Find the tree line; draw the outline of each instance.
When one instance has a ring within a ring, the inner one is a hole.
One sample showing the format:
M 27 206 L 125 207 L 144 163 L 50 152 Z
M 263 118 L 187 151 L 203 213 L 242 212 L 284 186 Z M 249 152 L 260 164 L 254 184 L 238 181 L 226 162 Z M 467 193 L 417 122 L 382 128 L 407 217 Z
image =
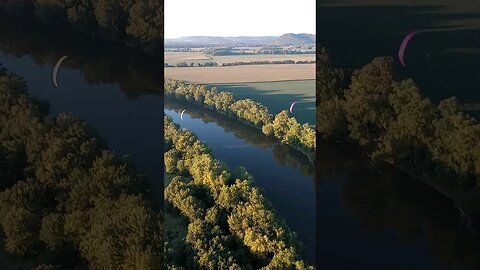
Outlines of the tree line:
M 192 62 L 188 63 L 184 61 L 185 62 L 180 62 L 174 65 L 170 64 L 166 62 L 164 63 L 164 67 L 194 67 L 196 63 Z M 208 61 L 210 62 L 202 62 L 204 63 L 197 62 L 196 65 L 198 67 L 214 67 L 218 66 L 218 63 L 213 61 Z
M 149 199 L 145 177 L 123 158 L 116 156 L 107 149 L 105 140 L 89 125 L 72 115 L 63 113 L 56 116 L 48 116 L 48 103 L 38 101 L 28 96 L 25 81 L 2 68 L 0 72 L 0 150 L 0 226 L 4 251 L 16 256 L 24 263 L 35 269 L 158 269 L 163 260 L 163 240 L 162 219 L 159 211 L 155 210 Z
M 270 114 L 267 107 L 250 99 L 236 100 L 231 92 L 223 91 L 218 91 L 215 87 L 208 89 L 206 85 L 196 84 L 185 84 L 187 83 L 171 80 L 165 80 L 164 87 L 165 94 L 183 100 L 201 105 L 219 112 L 239 119 L 262 130 L 265 135 L 275 137 L 283 143 L 288 144 L 305 153 L 313 160 L 315 156 L 316 138 L 315 129 L 310 126 L 306 123 L 302 124 L 298 123 L 294 117 L 290 117 L 288 111 L 284 110 L 274 116 Z
M 163 1 L 137 0 L 74 0 L 70 1 L 60 0 L 26 0 L 22 1 L 1 1 L 0 7 L 5 13 L 23 18 L 35 18 L 46 24 L 51 25 L 72 28 L 87 33 L 101 36 L 105 38 L 119 40 L 131 46 L 137 47 L 147 52 L 158 56 L 162 54 L 163 42 Z
M 207 48 L 202 51 L 206 54 L 209 54 L 215 56 L 241 55 L 248 55 L 271 54 L 314 54 L 317 52 L 314 50 L 310 46 L 308 50 L 299 50 L 287 48 L 265 48 L 254 50 L 236 49 L 233 47 L 228 48 Z
M 454 97 L 443 100 L 437 104 L 433 104 L 429 99 L 422 96 L 417 86 L 411 79 L 401 80 L 396 79 L 393 67 L 393 59 L 389 57 L 378 57 L 359 70 L 347 71 L 333 68 L 327 53 L 323 50 L 318 58 L 317 65 L 317 131 L 325 137 L 337 137 L 346 138 L 357 143 L 365 148 L 373 159 L 386 160 L 416 175 L 429 175 L 443 180 L 450 189 L 456 187 L 462 190 L 479 189 L 480 182 L 480 126 L 475 119 L 462 111 L 457 101 Z
M 189 130 L 180 128 L 166 115 L 164 121 L 165 146 L 164 150 L 165 172 L 173 176 L 165 189 L 166 213 L 174 217 L 181 217 L 184 221 L 184 232 L 170 235 L 170 231 L 180 229 L 167 227 L 165 246 L 165 264 L 170 269 L 314 269 L 305 265 L 299 258 L 299 244 L 295 235 L 277 215 L 270 204 L 261 192 L 253 186 L 253 178 L 242 168 L 238 168 L 234 171 L 229 170 L 226 165 L 213 158 L 210 149 L 204 144 Z
M 226 63 L 222 63 L 222 66 L 229 66 L 248 65 L 254 65 L 273 64 L 311 64 L 317 62 L 314 60 L 297 61 L 291 60 L 275 60 L 271 61 L 265 60 L 258 60 L 256 61 L 251 61 L 245 62 L 243 61 Z

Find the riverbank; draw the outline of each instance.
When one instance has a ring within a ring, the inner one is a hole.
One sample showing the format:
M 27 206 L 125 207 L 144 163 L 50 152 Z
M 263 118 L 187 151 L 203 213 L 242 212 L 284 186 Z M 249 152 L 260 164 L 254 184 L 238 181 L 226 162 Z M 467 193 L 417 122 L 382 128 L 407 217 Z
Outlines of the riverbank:
M 262 131 L 267 136 L 272 136 L 278 139 L 281 143 L 287 144 L 306 155 L 313 164 L 315 157 L 315 150 L 316 141 L 315 130 L 307 124 L 300 125 L 293 117 L 289 117 L 287 112 L 283 111 L 279 113 L 274 117 L 268 112 L 268 108 L 259 103 L 249 99 L 239 100 L 235 100 L 233 93 L 225 91 L 218 92 L 215 88 L 209 89 L 204 85 L 195 85 L 191 84 L 187 85 L 180 81 L 166 80 L 164 89 L 165 95 L 176 98 L 182 97 L 182 100 L 203 106 L 211 110 L 215 110 L 229 117 L 232 117 Z
M 165 165 L 166 173 L 176 175 L 165 189 L 165 197 L 167 201 L 167 209 L 174 207 L 186 220 L 189 225 L 186 239 L 171 240 L 174 246 L 169 248 L 176 253 L 183 250 L 188 251 L 186 245 L 191 240 L 189 235 L 198 233 L 194 228 L 200 226 L 206 230 L 212 226 L 218 227 L 212 235 L 208 234 L 202 238 L 205 243 L 201 245 L 194 244 L 192 258 L 205 257 L 208 252 L 204 247 L 208 245 L 212 249 L 218 250 L 217 256 L 197 262 L 203 266 L 212 265 L 215 261 L 215 265 L 236 266 L 245 269 L 267 267 L 278 269 L 292 268 L 301 269 L 314 269 L 304 266 L 303 262 L 298 260 L 298 245 L 295 234 L 287 227 L 282 218 L 277 215 L 271 204 L 258 188 L 254 187 L 253 177 L 243 168 L 230 169 L 214 158 L 210 149 L 195 136 L 190 130 L 182 129 L 172 121 L 170 117 L 166 117 L 164 121 L 165 125 Z M 182 266 L 186 261 L 172 254 L 165 254 L 172 259 L 169 263 Z M 228 242 L 231 237 L 238 237 L 243 243 L 234 247 L 226 248 Z M 256 219 L 246 223 L 239 220 L 249 220 Z
M 479 163 L 480 159 L 478 142 L 480 138 L 480 126 L 475 119 L 465 114 L 454 98 L 443 100 L 437 105 L 421 95 L 420 91 L 412 80 L 398 81 L 394 79 L 393 59 L 388 57 L 378 57 L 361 69 L 354 71 L 347 86 L 341 83 L 342 72 L 332 68 L 327 56 L 320 68 L 320 88 L 317 94 L 317 100 L 321 103 L 317 108 L 317 127 L 326 137 L 341 138 L 362 147 L 373 160 L 388 162 L 401 170 L 430 185 L 453 200 L 454 204 L 460 205 L 461 212 L 469 216 L 471 221 L 479 219 L 480 207 L 473 206 L 480 203 Z

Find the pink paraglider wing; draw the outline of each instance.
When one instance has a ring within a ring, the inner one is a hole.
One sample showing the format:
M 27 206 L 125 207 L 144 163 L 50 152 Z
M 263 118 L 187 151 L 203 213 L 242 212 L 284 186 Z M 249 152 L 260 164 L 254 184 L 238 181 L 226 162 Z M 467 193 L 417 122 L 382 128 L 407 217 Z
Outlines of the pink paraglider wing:
M 417 32 L 411 32 L 405 36 L 400 46 L 398 53 L 399 60 L 402 65 L 402 66 L 406 67 L 405 59 L 404 58 L 406 49 L 410 41 L 416 33 Z
M 290 107 L 290 113 L 293 113 L 293 108 L 296 103 L 297 102 L 293 102 Z

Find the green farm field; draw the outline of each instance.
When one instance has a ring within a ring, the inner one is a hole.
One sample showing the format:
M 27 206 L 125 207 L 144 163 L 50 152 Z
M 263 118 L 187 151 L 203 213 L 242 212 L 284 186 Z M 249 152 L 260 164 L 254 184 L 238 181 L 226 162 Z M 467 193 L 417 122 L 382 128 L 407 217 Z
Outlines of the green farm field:
M 270 112 L 275 114 L 283 110 L 288 110 L 293 101 L 297 103 L 294 107 L 292 116 L 296 118 L 301 123 L 308 123 L 311 125 L 315 125 L 316 114 L 315 113 L 315 80 L 298 80 L 296 81 L 262 82 L 254 83 L 217 84 L 209 84 L 210 87 L 214 86 L 221 91 L 228 91 L 234 94 L 236 99 L 251 99 L 267 106 Z

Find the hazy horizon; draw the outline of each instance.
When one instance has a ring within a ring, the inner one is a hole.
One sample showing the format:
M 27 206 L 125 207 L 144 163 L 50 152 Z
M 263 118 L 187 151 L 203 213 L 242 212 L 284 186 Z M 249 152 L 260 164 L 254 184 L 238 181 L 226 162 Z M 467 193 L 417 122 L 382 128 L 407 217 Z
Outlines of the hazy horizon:
M 183 36 L 171 38 L 164 38 L 167 39 L 176 39 L 190 37 L 213 37 L 226 38 L 230 38 L 249 37 L 279 37 L 286 34 L 294 34 L 296 35 L 301 34 L 305 34 L 316 35 L 316 33 L 311 33 L 303 32 L 301 33 L 286 33 L 279 35 L 248 35 L 230 36 L 219 36 L 203 35 L 187 36 Z
M 287 0 L 265 0 L 261 1 L 251 0 L 234 1 L 214 0 L 206 0 L 202 1 L 190 0 L 165 0 L 165 28 L 164 35 L 165 39 L 174 39 L 182 37 L 199 36 L 228 37 L 239 37 L 246 36 L 250 37 L 269 36 L 280 36 L 287 33 L 302 33 L 315 34 L 316 30 L 316 2 L 312 0 L 299 0 L 293 6 L 291 1 Z

